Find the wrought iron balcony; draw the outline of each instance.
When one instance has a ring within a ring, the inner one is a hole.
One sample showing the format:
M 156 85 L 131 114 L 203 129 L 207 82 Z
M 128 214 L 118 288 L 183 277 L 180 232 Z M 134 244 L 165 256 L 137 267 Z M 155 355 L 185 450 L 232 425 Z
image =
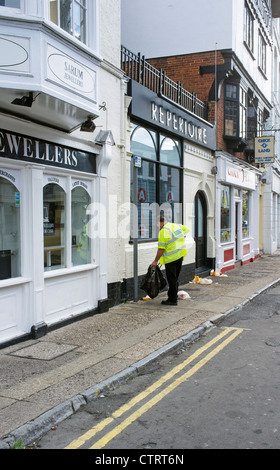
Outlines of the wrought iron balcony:
M 207 120 L 208 108 L 207 104 L 198 99 L 195 93 L 191 93 L 183 88 L 181 82 L 175 82 L 166 76 L 166 73 L 162 69 L 158 70 L 149 63 L 141 53 L 137 54 L 133 53 L 123 46 L 121 48 L 121 66 L 127 77 L 141 84 L 162 97 L 206 120 Z

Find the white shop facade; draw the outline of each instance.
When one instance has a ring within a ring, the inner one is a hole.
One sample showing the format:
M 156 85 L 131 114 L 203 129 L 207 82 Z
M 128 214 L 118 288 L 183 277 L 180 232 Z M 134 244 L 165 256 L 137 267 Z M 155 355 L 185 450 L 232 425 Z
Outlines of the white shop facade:
M 17 129 L 10 128 L 0 130 L 0 344 L 28 336 L 35 338 L 45 333 L 48 327 L 77 316 L 91 313 L 98 310 L 101 300 L 107 297 L 106 253 L 107 249 L 107 238 L 100 239 L 99 234 L 90 232 L 90 225 L 93 221 L 98 227 L 106 225 L 106 220 L 96 220 L 90 211 L 93 201 L 106 205 L 106 170 L 104 175 L 104 162 L 110 162 L 110 146 L 93 144 L 86 141 L 82 142 L 54 131 L 51 132 L 32 126 L 32 131 L 27 124 L 17 125 Z M 98 217 L 105 217 L 106 211 L 99 211 Z M 7 117 L 5 124 L 13 121 Z
M 244 162 L 222 152 L 216 152 L 217 175 L 216 184 L 216 272 L 225 272 L 234 268 L 236 263 L 239 262 L 243 265 L 253 261 L 259 257 L 259 178 L 261 174 L 260 170 Z

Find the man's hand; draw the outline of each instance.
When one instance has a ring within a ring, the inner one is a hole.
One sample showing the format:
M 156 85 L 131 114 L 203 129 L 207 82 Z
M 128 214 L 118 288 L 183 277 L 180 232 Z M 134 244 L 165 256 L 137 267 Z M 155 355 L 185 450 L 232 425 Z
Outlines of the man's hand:
M 152 266 L 157 266 L 158 262 L 160 258 L 163 254 L 164 253 L 164 249 L 159 248 L 157 251 L 156 257 L 155 258 L 151 265 Z

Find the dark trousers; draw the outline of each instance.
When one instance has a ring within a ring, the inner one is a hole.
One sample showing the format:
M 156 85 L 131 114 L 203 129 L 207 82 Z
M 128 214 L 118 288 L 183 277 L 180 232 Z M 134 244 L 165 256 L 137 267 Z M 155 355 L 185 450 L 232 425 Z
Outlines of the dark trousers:
M 166 264 L 165 267 L 166 271 L 166 275 L 169 286 L 168 295 L 168 299 L 172 302 L 177 303 L 177 296 L 179 283 L 178 280 L 182 265 L 183 259 L 184 258 L 181 258 L 177 260 Z

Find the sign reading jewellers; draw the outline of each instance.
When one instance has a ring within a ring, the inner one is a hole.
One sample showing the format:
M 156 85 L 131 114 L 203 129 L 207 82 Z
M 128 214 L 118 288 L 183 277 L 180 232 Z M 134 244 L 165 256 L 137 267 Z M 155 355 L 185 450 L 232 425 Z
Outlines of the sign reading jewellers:
M 212 150 L 215 150 L 216 144 L 215 130 L 212 124 L 177 106 L 161 98 L 155 93 L 134 81 L 131 81 L 131 94 L 132 98 L 130 112 L 131 116 L 140 119 L 157 126 L 165 130 L 173 133 L 187 140 Z
M 41 163 L 41 164 L 91 173 L 96 173 L 96 155 L 76 149 L 41 140 L 31 137 L 24 136 L 19 134 L 4 130 L 0 130 L 0 157 L 10 158 L 15 160 L 19 160 L 30 163 Z

